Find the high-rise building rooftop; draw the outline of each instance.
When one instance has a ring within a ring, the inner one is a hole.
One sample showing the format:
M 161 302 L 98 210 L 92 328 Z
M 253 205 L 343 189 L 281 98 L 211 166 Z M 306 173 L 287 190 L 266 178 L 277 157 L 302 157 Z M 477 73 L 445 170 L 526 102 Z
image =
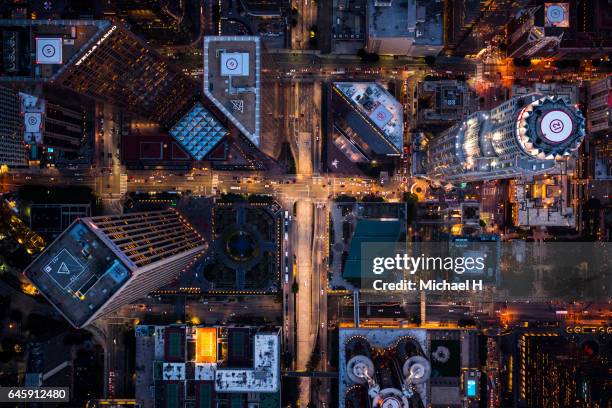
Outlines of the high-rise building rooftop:
M 587 2 L 576 0 L 569 0 L 562 2 L 550 2 L 546 0 L 531 0 L 525 8 L 519 11 L 506 27 L 508 41 L 507 48 L 508 56 L 517 58 L 552 57 L 562 58 L 591 59 L 604 57 L 612 51 L 612 20 L 607 12 L 611 8 L 608 0 L 594 0 Z
M 466 116 L 478 110 L 478 99 L 466 82 L 453 80 L 427 80 L 419 83 L 417 88 L 418 102 L 418 120 L 419 124 L 424 125 L 453 124 L 462 119 Z
M 427 171 L 428 177 L 448 181 L 466 181 L 507 178 L 531 174 L 544 173 L 554 168 L 561 159 L 568 158 L 581 143 L 585 135 L 585 120 L 580 110 L 563 99 L 533 93 L 511 99 L 490 111 L 478 111 L 433 139 L 428 146 Z
M 206 36 L 204 40 L 204 93 L 223 114 L 239 129 L 241 133 L 255 145 L 259 147 L 261 142 L 260 124 L 260 108 L 261 100 L 260 77 L 260 55 L 261 51 L 260 38 L 256 36 Z
M 195 82 L 122 24 L 103 20 L 0 20 L 1 31 L 11 36 L 11 47 L 3 53 L 3 63 L 0 67 L 0 81 L 50 82 L 100 101 L 109 102 L 145 118 L 169 127 L 188 109 L 192 106 L 202 92 Z
M 241 368 L 217 369 L 215 373 L 215 388 L 217 392 L 278 392 L 280 380 L 279 375 L 280 343 L 278 334 L 256 334 L 253 339 L 253 367 Z
M 343 144 L 354 149 L 356 154 L 362 155 L 369 160 L 386 156 L 398 156 L 402 150 L 404 122 L 403 117 L 403 107 L 386 89 L 376 82 L 335 82 L 332 87 L 332 100 L 335 126 L 340 132 L 338 138 L 343 140 Z
M 374 0 L 368 1 L 366 18 L 367 26 L 367 43 L 368 51 L 380 54 L 413 55 L 413 56 L 436 55 L 443 49 L 443 3 L 421 0 Z
M 117 216 L 103 216 L 78 219 L 63 233 L 33 262 L 27 268 L 24 273 L 50 302 L 72 324 L 77 327 L 85 326 L 95 319 L 137 299 L 162 286 L 177 275 L 203 253 L 206 247 L 204 240 L 199 235 L 178 212 L 171 210 L 154 212 L 136 213 Z
M 105 33 L 110 31 L 113 24 L 109 21 L 101 20 L 36 20 L 0 19 L 0 26 L 2 30 L 3 44 L 2 63 L 0 67 L 0 81 L 54 81 L 69 66 L 106 41 Z
M 0 86 L 0 165 L 7 165 L 11 167 L 27 165 L 27 154 L 23 137 L 23 133 L 21 130 L 21 122 L 19 94 L 14 90 Z
M 194 404 L 199 407 L 224 406 L 241 406 L 279 407 L 280 401 L 280 334 L 278 330 L 262 329 L 250 326 L 233 327 L 229 326 L 194 326 L 182 324 L 165 326 L 140 325 L 136 327 L 137 351 L 143 363 L 137 371 L 136 399 L 144 406 L 180 406 Z

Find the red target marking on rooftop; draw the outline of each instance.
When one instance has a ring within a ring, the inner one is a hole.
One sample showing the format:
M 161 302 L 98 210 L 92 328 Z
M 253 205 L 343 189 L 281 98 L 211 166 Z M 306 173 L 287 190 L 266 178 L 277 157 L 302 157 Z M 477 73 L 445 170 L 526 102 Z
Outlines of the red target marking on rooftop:
M 377 115 L 377 119 L 381 120 L 381 121 L 385 119 L 386 118 L 386 114 L 385 116 L 384 112 L 378 112 Z

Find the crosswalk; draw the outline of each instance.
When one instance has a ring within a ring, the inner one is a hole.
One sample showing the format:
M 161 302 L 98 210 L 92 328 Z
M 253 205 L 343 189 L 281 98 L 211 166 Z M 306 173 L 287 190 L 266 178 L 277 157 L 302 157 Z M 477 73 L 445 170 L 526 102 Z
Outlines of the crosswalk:
M 127 193 L 127 182 L 128 178 L 127 174 L 121 174 L 120 177 L 120 194 L 123 195 Z

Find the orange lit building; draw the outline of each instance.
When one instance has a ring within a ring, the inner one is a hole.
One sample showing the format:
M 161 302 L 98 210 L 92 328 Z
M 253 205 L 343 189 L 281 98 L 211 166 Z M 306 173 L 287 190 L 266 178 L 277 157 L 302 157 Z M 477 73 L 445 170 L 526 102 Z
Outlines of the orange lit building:
M 206 327 L 199 327 L 196 331 L 196 362 L 209 363 L 213 363 L 217 361 L 217 339 L 216 328 Z

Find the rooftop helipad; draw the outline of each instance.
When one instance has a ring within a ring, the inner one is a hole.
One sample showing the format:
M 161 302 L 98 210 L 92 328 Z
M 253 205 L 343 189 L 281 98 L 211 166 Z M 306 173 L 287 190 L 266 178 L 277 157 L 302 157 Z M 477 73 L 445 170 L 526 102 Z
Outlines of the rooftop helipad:
M 256 146 L 260 146 L 260 39 L 256 36 L 209 36 L 204 38 L 204 93 L 227 118 Z

